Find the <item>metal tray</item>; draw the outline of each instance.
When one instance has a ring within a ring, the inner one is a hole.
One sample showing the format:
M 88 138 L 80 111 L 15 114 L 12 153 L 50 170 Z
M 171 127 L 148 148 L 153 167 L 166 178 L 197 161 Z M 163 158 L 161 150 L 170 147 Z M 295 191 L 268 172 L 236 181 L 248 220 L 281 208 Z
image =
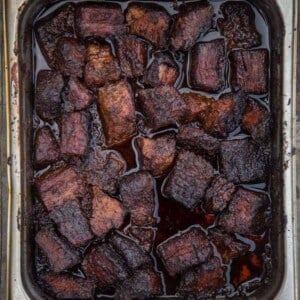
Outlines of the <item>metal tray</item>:
M 11 163 L 8 167 L 8 248 L 7 259 L 8 263 L 7 274 L 7 299 L 49 299 L 37 285 L 33 276 L 33 259 L 34 255 L 33 228 L 29 215 L 32 207 L 31 186 L 32 171 L 31 162 L 31 120 L 33 97 L 32 74 L 32 22 L 39 11 L 45 6 L 54 2 L 50 0 L 37 0 L 27 1 L 21 0 L 7 1 L 3 0 L 3 28 L 5 33 L 3 50 L 6 67 L 4 91 L 6 96 L 8 137 L 7 142 L 8 153 L 11 158 Z M 271 104 L 274 122 L 272 148 L 271 189 L 273 222 L 272 227 L 272 260 L 273 270 L 270 284 L 259 289 L 250 299 L 297 299 L 297 286 L 299 279 L 296 268 L 298 261 L 296 256 L 295 229 L 296 206 L 295 185 L 295 158 L 294 154 L 295 128 L 295 74 L 296 46 L 297 0 L 251 0 L 253 4 L 262 11 L 270 28 L 271 63 Z

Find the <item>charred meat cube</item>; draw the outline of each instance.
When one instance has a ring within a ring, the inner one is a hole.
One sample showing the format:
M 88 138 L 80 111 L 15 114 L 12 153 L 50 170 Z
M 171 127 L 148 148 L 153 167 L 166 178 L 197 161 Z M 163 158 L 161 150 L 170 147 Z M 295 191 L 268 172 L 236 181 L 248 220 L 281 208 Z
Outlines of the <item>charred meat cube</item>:
M 88 129 L 88 120 L 87 116 L 83 113 L 79 112 L 74 112 L 72 113 L 66 114 L 62 116 L 61 125 L 61 153 L 68 155 L 84 155 L 87 153 L 87 149 L 89 140 Z
M 212 6 L 205 0 L 201 0 L 203 1 L 199 1 L 188 3 L 183 4 L 179 6 L 179 13 L 175 17 L 175 21 L 171 33 L 170 45 L 176 50 L 189 50 L 193 46 L 200 35 L 208 31 L 212 26 L 212 19 L 214 15 L 214 11 Z
M 244 139 L 240 140 L 223 141 L 221 144 L 221 171 L 229 181 L 236 183 L 257 182 L 257 181 L 261 182 L 265 180 L 267 173 L 269 162 L 269 149 L 266 147 L 260 146 L 255 143 L 249 139 Z
M 202 119 L 202 125 L 204 130 L 209 134 L 222 137 L 226 137 L 228 133 L 234 131 L 240 124 L 242 120 L 246 104 L 246 101 L 244 93 L 240 91 L 239 92 L 224 94 L 216 101 L 213 102 L 205 113 Z
M 37 131 L 35 139 L 35 145 L 34 164 L 39 167 L 42 167 L 52 163 L 56 161 L 60 158 L 60 151 L 59 146 L 50 128 L 48 127 L 42 127 Z
M 213 168 L 209 162 L 208 162 L 200 156 L 188 151 L 182 150 L 179 153 L 175 163 L 175 165 L 168 179 L 165 190 L 165 194 L 169 197 L 175 200 L 188 208 L 193 209 L 201 201 L 205 194 L 205 191 L 209 185 L 213 177 Z
M 134 135 L 136 134 L 136 126 L 135 122 L 136 120 L 134 99 L 131 87 L 126 80 L 122 80 L 115 83 L 108 84 L 98 90 L 98 110 L 103 123 L 106 140 L 106 145 L 109 147 L 122 143 L 130 139 Z
M 162 48 L 167 45 L 167 37 L 169 30 L 171 18 L 167 11 L 162 7 L 156 4 L 142 3 L 131 3 L 128 7 L 126 13 L 126 21 L 129 27 L 130 33 L 135 35 L 140 36 L 151 42 L 155 47 Z
M 87 276 L 93 278 L 97 279 L 97 287 L 102 288 L 112 286 L 123 280 L 127 278 L 129 274 L 127 269 L 126 264 L 122 257 L 110 246 L 106 244 L 101 244 L 92 247 L 85 256 L 82 265 L 84 271 Z
M 148 85 L 153 86 L 151 87 L 156 87 L 160 85 L 174 85 L 179 77 L 179 69 L 177 65 L 169 54 L 159 52 L 155 54 L 154 59 L 150 66 L 147 70 L 144 76 L 144 82 Z
M 75 78 L 70 78 L 70 79 L 67 86 L 65 98 L 65 111 L 68 112 L 78 111 L 82 110 L 86 108 L 92 103 L 93 99 L 92 93 L 77 79 Z
M 269 202 L 265 194 L 250 191 L 240 188 L 235 194 L 232 199 L 227 208 L 221 215 L 218 224 L 222 227 L 228 232 L 234 232 L 242 234 L 261 234 L 266 228 L 266 216 L 265 216 L 267 205 L 268 207 Z
M 68 76 L 82 77 L 83 73 L 83 70 L 85 62 L 85 56 L 86 52 L 85 50 L 85 46 L 80 43 L 77 39 L 69 37 L 63 37 L 58 40 L 56 49 L 57 63 L 57 68 L 63 75 Z
M 262 94 L 268 92 L 269 76 L 269 64 L 268 60 L 269 56 L 267 49 L 257 49 L 255 50 L 240 50 L 231 52 L 229 56 L 231 72 L 230 75 L 230 83 L 233 88 L 241 88 L 245 93 Z
M 192 227 L 186 231 L 182 232 L 171 237 L 164 242 L 157 246 L 157 253 L 160 258 L 164 264 L 168 272 L 171 276 L 175 276 L 176 274 L 181 273 L 188 269 L 192 267 L 206 262 L 212 254 L 213 250 L 204 232 L 198 227 Z
M 139 100 L 139 104 L 145 116 L 146 120 L 146 125 L 150 127 L 154 130 L 174 124 L 184 118 L 186 111 L 186 105 L 178 91 L 173 87 L 165 85 L 156 88 L 141 90 L 138 93 Z
M 74 4 L 67 4 L 62 6 L 51 14 L 37 22 L 35 26 L 35 30 L 37 41 L 44 56 L 49 66 L 53 68 L 57 68 L 57 47 L 56 49 L 58 39 L 62 37 L 75 37 L 74 28 Z
M 147 63 L 147 54 L 148 46 L 146 42 L 139 38 L 133 35 L 125 35 L 118 38 L 117 39 L 116 47 L 117 51 L 117 55 L 120 62 L 121 68 L 125 75 L 130 78 L 142 76 Z
M 133 238 L 138 241 L 139 246 L 145 251 L 145 252 L 150 253 L 152 249 L 155 237 L 155 233 L 156 233 L 155 229 L 156 228 L 131 226 L 128 231 L 129 231 L 128 234 Z
M 104 237 L 111 229 L 115 228 L 119 228 L 123 223 L 126 213 L 126 212 L 122 204 L 117 200 L 109 196 L 99 189 L 98 187 L 94 186 L 93 188 L 92 211 L 92 215 L 90 219 L 90 225 L 93 232 L 96 236 L 100 237 Z
M 182 276 L 179 288 L 179 294 L 185 296 L 191 297 L 193 300 L 192 295 L 197 299 L 212 299 L 219 289 L 226 283 L 224 277 L 224 270 L 221 265 L 220 261 L 217 257 L 213 257 L 206 263 L 201 265 L 194 269 L 188 271 Z
M 245 2 L 238 1 L 236 2 L 229 1 L 221 5 L 220 9 L 223 14 L 224 18 L 219 18 L 217 21 L 221 34 L 226 38 L 227 43 L 227 47 L 231 49 L 236 48 L 249 48 L 261 45 L 261 37 L 256 28 L 255 21 L 255 16 L 254 12 L 249 4 Z
M 176 144 L 175 135 L 171 133 L 167 134 L 156 136 L 152 138 L 141 137 L 138 139 L 138 143 L 141 153 L 141 166 L 143 170 L 147 170 L 151 172 L 155 176 L 160 176 L 164 174 L 171 166 L 175 158 L 176 154 Z
M 84 79 L 87 86 L 91 88 L 96 88 L 103 85 L 107 82 L 111 81 L 115 81 L 119 79 L 121 74 L 121 70 L 119 66 L 118 60 L 113 56 L 111 48 L 109 44 L 102 43 L 100 44 L 89 44 L 87 47 L 87 59 L 86 57 L 87 62 L 85 66 L 84 73 Z
M 61 234 L 66 237 L 69 242 L 74 246 L 77 247 L 85 245 L 89 240 L 93 238 L 93 236 L 90 230 L 88 221 L 83 214 L 79 204 L 78 200 L 71 200 L 59 206 L 54 208 L 50 214 L 50 218 L 56 223 Z
M 217 213 L 225 209 L 230 201 L 235 191 L 235 185 L 224 178 L 220 176 L 217 176 L 212 182 L 212 183 L 210 187 L 206 192 L 205 199 L 203 203 L 203 207 L 206 212 L 212 214 Z
M 124 18 L 121 7 L 120 5 L 111 3 L 100 4 L 92 3 L 94 4 L 88 3 L 90 4 L 85 4 L 77 5 L 75 12 L 75 26 L 76 32 L 81 38 L 94 37 L 106 38 L 124 33 L 126 31 L 126 27 L 124 23 Z
M 148 299 L 157 296 L 161 295 L 163 292 L 163 287 L 160 275 L 151 268 L 144 268 L 139 270 L 135 271 L 134 275 L 124 281 L 120 287 L 116 291 L 115 295 L 115 299 L 119 300 L 142 299 Z
M 89 154 L 86 160 L 83 165 L 82 171 L 85 177 L 87 182 L 92 185 L 97 186 L 104 191 L 111 194 L 115 194 L 117 190 L 118 182 L 120 178 L 126 170 L 126 163 L 122 156 L 115 151 L 103 150 L 99 147 L 94 147 Z
M 149 255 L 144 252 L 141 248 L 135 241 L 124 235 L 119 232 L 116 232 L 109 240 L 109 242 L 113 247 L 125 260 L 128 266 L 133 269 L 139 268 L 140 266 L 151 263 L 151 259 Z
M 55 71 L 47 70 L 40 70 L 37 76 L 37 79 L 35 97 L 35 106 L 37 114 L 44 120 L 50 121 L 58 117 L 61 113 L 61 95 L 60 95 L 64 85 L 64 82 L 61 74 Z
M 45 273 L 41 277 L 47 288 L 54 294 L 56 298 L 61 299 L 92 299 L 94 294 L 95 284 L 93 280 L 73 277 L 69 275 L 64 274 Z
M 139 171 L 141 172 L 133 173 L 124 177 L 123 178 L 120 183 L 120 194 L 123 201 L 124 206 L 128 209 L 131 214 L 131 220 L 132 224 L 139 226 L 144 226 L 151 225 L 155 223 L 154 217 L 153 217 L 155 208 L 154 191 L 154 181 L 152 177 L 148 172 L 144 171 Z
M 55 207 L 61 205 L 65 202 L 80 197 L 84 197 L 86 193 L 86 187 L 84 182 L 80 174 L 72 167 L 68 166 L 69 167 L 62 167 L 58 169 L 49 171 L 45 173 L 41 176 L 37 178 L 35 184 L 39 197 L 42 201 L 46 207 L 49 212 Z
M 242 127 L 251 135 L 254 140 L 262 143 L 270 140 L 270 116 L 267 109 L 252 99 L 249 99 L 246 108 L 242 123 Z
M 187 125 L 180 127 L 179 131 L 176 138 L 177 138 L 177 143 L 182 147 L 188 150 L 194 150 L 202 152 L 204 152 L 209 155 L 214 155 L 219 151 L 220 147 L 220 141 L 217 139 L 207 134 L 203 129 L 194 127 Z
M 214 228 L 209 231 L 209 233 L 208 238 L 215 244 L 218 251 L 221 255 L 222 259 L 224 263 L 228 263 L 231 259 L 241 256 L 243 256 L 250 248 L 250 246 L 238 240 L 232 235 L 222 231 L 222 230 L 218 228 Z
M 191 55 L 190 73 L 189 75 L 190 79 L 190 83 L 192 87 L 208 92 L 218 92 L 224 87 L 225 83 L 224 79 L 225 61 L 225 43 L 223 39 L 219 39 L 208 42 L 204 42 L 198 43 L 192 48 Z
M 43 228 L 36 234 L 35 240 L 39 247 L 45 254 L 48 260 L 51 269 L 55 272 L 60 272 L 64 270 L 72 267 L 80 262 L 80 259 L 76 251 L 72 249 L 69 245 L 57 236 L 53 229 L 49 228 Z

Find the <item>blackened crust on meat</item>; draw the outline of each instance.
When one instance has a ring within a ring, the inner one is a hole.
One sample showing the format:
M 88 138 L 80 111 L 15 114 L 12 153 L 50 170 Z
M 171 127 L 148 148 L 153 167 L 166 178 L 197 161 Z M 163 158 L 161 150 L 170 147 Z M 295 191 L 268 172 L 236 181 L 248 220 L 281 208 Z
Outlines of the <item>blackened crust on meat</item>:
M 221 90 L 225 84 L 224 76 L 225 64 L 225 44 L 224 39 L 219 39 L 208 42 L 204 42 L 198 43 L 192 48 L 191 53 L 191 61 L 189 79 L 190 77 L 190 83 L 192 87 L 208 92 L 217 92 Z
M 254 50 L 240 50 L 231 52 L 229 56 L 231 70 L 230 77 L 230 83 L 233 88 L 238 88 L 242 89 L 246 93 L 258 94 L 262 94 L 267 93 L 268 89 L 269 81 L 269 54 L 267 49 L 258 49 Z
M 85 245 L 87 242 L 93 238 L 93 236 L 90 230 L 88 221 L 83 214 L 78 200 L 72 200 L 65 203 L 53 209 L 50 214 L 50 218 L 56 223 L 61 234 L 66 237 L 69 242 L 74 246 L 77 247 Z
M 48 127 L 42 127 L 37 131 L 35 139 L 35 146 L 34 163 L 36 167 L 41 168 L 57 161 L 60 157 L 60 149 L 58 144 L 50 128 Z
M 43 228 L 36 234 L 35 241 L 45 254 L 48 260 L 51 269 L 55 272 L 60 272 L 72 267 L 80 262 L 80 259 L 76 251 L 72 249 L 69 245 L 57 236 L 53 229 L 49 228 Z
M 144 171 L 139 171 L 139 172 L 124 176 L 120 183 L 120 194 L 124 205 L 129 211 L 131 215 L 131 220 L 132 224 L 139 226 L 150 226 L 155 223 L 154 214 L 155 207 L 154 192 L 154 180 L 152 176 L 148 172 Z
M 129 27 L 130 33 L 144 38 L 152 43 L 156 47 L 161 48 L 166 47 L 167 43 L 167 37 L 169 30 L 171 18 L 167 11 L 163 7 L 156 4 L 142 3 L 130 3 L 126 11 L 126 21 Z
M 176 160 L 175 165 L 167 181 L 165 189 L 165 194 L 169 197 L 175 200 L 188 208 L 192 209 L 201 202 L 210 183 L 213 177 L 213 168 L 209 162 L 208 162 L 200 156 L 193 153 L 185 150 L 181 150 L 178 155 Z
M 158 245 L 156 250 L 158 255 L 162 261 L 166 268 L 168 272 L 171 276 L 175 276 L 176 274 L 181 273 L 188 269 L 192 267 L 206 262 L 212 254 L 212 247 L 209 242 L 204 232 L 198 227 L 192 227 L 186 231 L 179 234 L 174 235 L 164 242 L 162 244 Z
M 106 38 L 112 36 L 118 35 L 126 32 L 126 27 L 124 23 L 124 18 L 120 4 L 110 3 L 98 3 L 88 4 L 80 4 L 76 6 L 75 17 L 75 22 L 76 32 L 80 38 L 95 37 Z
M 234 232 L 242 234 L 260 234 L 266 230 L 266 209 L 269 203 L 266 195 L 264 194 L 250 191 L 240 188 L 233 197 L 227 208 L 221 215 L 218 224 L 222 227 L 228 232 Z
M 179 293 L 180 295 L 188 297 L 188 299 L 212 299 L 218 291 L 225 283 L 224 274 L 224 270 L 221 265 L 220 261 L 217 257 L 213 257 L 206 263 L 194 269 L 188 271 L 182 276 L 179 288 Z
M 226 38 L 227 43 L 227 47 L 231 49 L 236 48 L 249 48 L 261 45 L 261 37 L 256 28 L 255 21 L 255 15 L 251 7 L 248 3 L 244 2 L 235 2 L 229 1 L 221 5 L 220 9 L 223 14 L 224 18 L 219 18 L 217 22 L 220 29 L 221 34 Z
M 98 110 L 103 123 L 106 140 L 106 145 L 110 147 L 114 145 L 120 144 L 128 140 L 136 134 L 136 126 L 135 122 L 136 120 L 134 99 L 131 87 L 126 80 L 122 80 L 115 83 L 107 84 L 98 91 Z
M 120 64 L 122 70 L 125 75 L 130 78 L 141 76 L 144 74 L 144 70 L 147 64 L 147 56 L 148 44 L 141 39 L 133 35 L 125 35 L 117 38 L 116 43 L 117 54 Z
M 61 92 L 63 88 L 64 84 L 63 78 L 62 78 L 61 74 L 55 71 L 47 70 L 40 70 L 37 76 L 37 79 L 35 97 L 35 108 L 37 113 L 41 118 L 45 120 L 50 121 L 60 116 L 61 112 Z
M 176 50 L 188 50 L 194 45 L 200 34 L 208 31 L 212 26 L 212 20 L 214 13 L 213 8 L 206 0 L 199 1 L 183 4 L 179 6 L 179 13 L 176 17 L 173 27 L 172 27 L 170 43 L 172 47 Z
M 92 299 L 94 294 L 95 284 L 93 280 L 74 277 L 64 274 L 46 273 L 41 275 L 42 280 L 46 285 L 47 289 L 51 291 L 55 296 L 56 298 L 61 299 Z
M 38 43 L 43 54 L 49 66 L 53 68 L 57 68 L 56 50 L 57 42 L 59 38 L 64 37 L 75 37 L 74 28 L 74 4 L 67 4 L 62 6 L 51 14 L 37 22 L 35 25 L 35 32 Z
M 178 91 L 173 87 L 165 85 L 165 86 L 156 87 L 156 88 L 140 90 L 138 93 L 138 102 L 145 117 L 145 121 L 147 126 L 154 130 L 171 125 L 174 125 L 185 117 L 186 111 L 186 105 Z
M 244 139 L 240 140 L 223 141 L 221 144 L 221 172 L 229 181 L 233 181 L 235 183 L 262 182 L 266 179 L 268 170 L 269 162 L 269 151 L 268 147 L 258 145 L 249 139 Z
M 87 276 L 93 278 L 97 281 L 97 287 L 102 288 L 109 287 L 115 285 L 119 282 L 122 281 L 128 277 L 128 272 L 126 264 L 122 257 L 109 245 L 105 244 L 101 244 L 92 247 L 85 256 L 82 265 L 84 271 Z

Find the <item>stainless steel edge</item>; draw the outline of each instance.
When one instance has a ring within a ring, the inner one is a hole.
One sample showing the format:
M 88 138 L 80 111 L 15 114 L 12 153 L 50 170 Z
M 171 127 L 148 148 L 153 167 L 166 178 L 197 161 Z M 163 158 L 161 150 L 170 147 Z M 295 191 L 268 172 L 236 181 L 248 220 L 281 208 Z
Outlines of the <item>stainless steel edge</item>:
M 20 162 L 21 156 L 20 141 L 21 137 L 20 116 L 20 104 L 18 90 L 18 85 L 22 78 L 19 78 L 17 53 L 14 49 L 18 49 L 17 39 L 18 17 L 26 2 L 19 0 L 2 0 L 5 16 L 2 18 L 4 31 L 6 34 L 3 47 L 5 54 L 6 105 L 7 109 L 7 118 L 8 140 L 7 144 L 8 156 L 11 157 L 11 166 L 8 165 L 8 173 L 9 177 L 8 182 L 9 195 L 8 202 L 8 229 L 7 258 L 8 264 L 7 271 L 8 299 L 19 300 L 29 299 L 24 288 L 21 276 L 20 268 L 21 254 L 21 234 L 18 228 L 20 225 L 18 216 L 21 210 L 21 166 Z M 286 217 L 284 252 L 286 256 L 282 258 L 286 267 L 282 285 L 275 299 L 290 300 L 298 299 L 299 275 L 297 268 L 299 261 L 296 251 L 296 208 L 297 204 L 296 199 L 295 183 L 296 178 L 295 173 L 295 158 L 293 150 L 295 146 L 295 116 L 296 94 L 295 90 L 296 86 L 295 81 L 296 52 L 297 4 L 297 0 L 276 0 L 283 16 L 285 25 L 284 48 L 284 63 L 283 78 L 284 82 L 283 93 L 284 108 L 283 119 L 285 126 L 284 146 L 283 153 L 286 166 L 283 176 L 285 184 L 283 188 L 284 198 L 284 209 Z

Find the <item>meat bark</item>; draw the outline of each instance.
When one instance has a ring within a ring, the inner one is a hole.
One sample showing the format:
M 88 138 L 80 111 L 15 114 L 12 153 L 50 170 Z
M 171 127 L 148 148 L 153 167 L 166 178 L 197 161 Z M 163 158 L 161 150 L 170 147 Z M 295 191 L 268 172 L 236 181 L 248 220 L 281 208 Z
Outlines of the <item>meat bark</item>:
M 155 228 L 147 227 L 143 227 L 131 226 L 129 229 L 127 234 L 136 240 L 137 240 L 139 245 L 145 252 L 150 253 L 153 247 L 155 237 L 156 233 L 156 229 Z

